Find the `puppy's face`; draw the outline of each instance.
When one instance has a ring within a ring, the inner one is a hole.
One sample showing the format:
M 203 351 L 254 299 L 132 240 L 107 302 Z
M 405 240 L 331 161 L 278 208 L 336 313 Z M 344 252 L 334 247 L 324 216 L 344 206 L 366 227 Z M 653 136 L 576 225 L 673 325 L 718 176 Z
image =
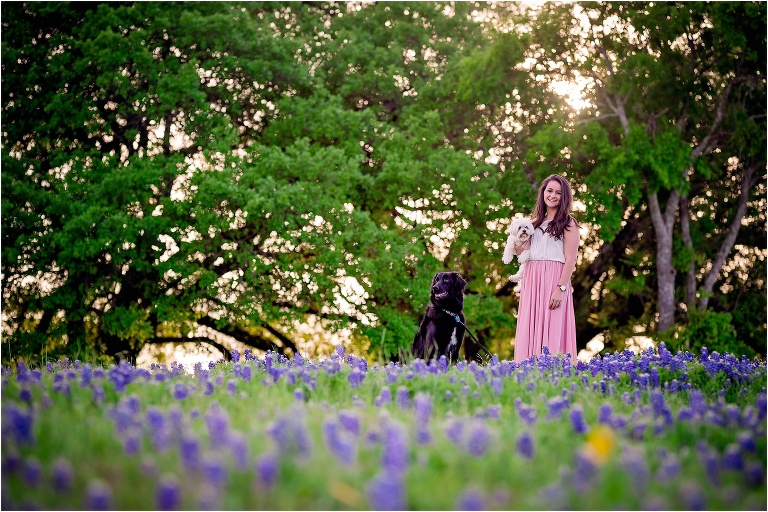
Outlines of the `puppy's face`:
M 452 298 L 455 299 L 463 298 L 463 292 L 466 282 L 457 272 L 440 272 L 435 275 L 432 282 L 431 294 L 433 301 L 439 302 L 448 300 Z
M 531 221 L 527 218 L 516 218 L 512 223 L 510 227 L 510 232 L 518 241 L 523 242 L 528 240 L 532 235 L 534 231 L 534 228 Z

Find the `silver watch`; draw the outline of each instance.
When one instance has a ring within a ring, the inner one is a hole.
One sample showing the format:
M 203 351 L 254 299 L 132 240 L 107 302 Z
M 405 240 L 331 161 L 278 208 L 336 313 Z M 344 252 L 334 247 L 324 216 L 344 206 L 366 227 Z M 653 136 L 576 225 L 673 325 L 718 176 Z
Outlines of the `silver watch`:
M 558 285 L 558 287 L 561 291 L 565 292 L 567 288 L 567 286 L 565 285 Z

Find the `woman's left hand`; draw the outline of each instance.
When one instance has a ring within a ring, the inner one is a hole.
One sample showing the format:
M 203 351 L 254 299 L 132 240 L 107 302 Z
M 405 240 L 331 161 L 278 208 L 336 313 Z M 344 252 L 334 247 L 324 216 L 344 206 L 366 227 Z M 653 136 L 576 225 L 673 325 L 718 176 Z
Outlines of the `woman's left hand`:
M 556 288 L 552 293 L 550 300 L 550 304 L 549 305 L 550 309 L 557 309 L 562 303 L 564 292 L 559 289 L 561 288 Z

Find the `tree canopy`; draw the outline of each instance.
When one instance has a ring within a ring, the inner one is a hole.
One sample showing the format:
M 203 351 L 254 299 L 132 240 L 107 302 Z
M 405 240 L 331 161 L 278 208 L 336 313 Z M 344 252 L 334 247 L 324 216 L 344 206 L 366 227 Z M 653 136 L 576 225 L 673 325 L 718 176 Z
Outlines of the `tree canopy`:
M 499 354 L 511 354 L 517 299 L 500 256 L 511 217 L 529 214 L 541 179 L 557 171 L 574 182 L 584 236 L 574 283 L 580 348 L 599 334 L 615 349 L 640 333 L 691 348 L 697 344 L 747 353 L 765 353 L 765 3 L 611 3 L 548 4 L 533 8 L 518 3 L 156 2 L 84 3 L 8 3 L 2 18 L 2 278 L 4 358 L 21 356 L 134 357 L 146 344 L 191 341 L 212 345 L 228 355 L 234 340 L 257 349 L 294 353 L 313 342 L 296 327 L 310 323 L 345 333 L 371 356 L 389 358 L 409 346 L 429 298 L 429 284 L 435 271 L 457 270 L 469 281 L 465 310 L 470 328 Z M 576 109 L 558 89 L 563 83 L 583 84 L 586 108 Z

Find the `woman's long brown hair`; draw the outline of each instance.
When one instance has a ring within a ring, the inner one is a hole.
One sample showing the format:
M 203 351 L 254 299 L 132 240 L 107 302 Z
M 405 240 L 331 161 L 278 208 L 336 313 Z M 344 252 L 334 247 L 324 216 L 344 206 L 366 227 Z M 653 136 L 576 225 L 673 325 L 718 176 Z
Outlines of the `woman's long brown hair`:
M 538 229 L 546 218 L 547 210 L 544 198 L 544 194 L 547 186 L 550 181 L 557 181 L 561 187 L 561 200 L 557 211 L 554 218 L 547 226 L 545 232 L 550 234 L 554 238 L 558 240 L 562 239 L 565 230 L 573 218 L 570 213 L 572 208 L 573 196 L 571 187 L 568 181 L 563 177 L 557 174 L 553 174 L 545 179 L 539 189 L 536 204 L 532 213 L 533 225 Z

